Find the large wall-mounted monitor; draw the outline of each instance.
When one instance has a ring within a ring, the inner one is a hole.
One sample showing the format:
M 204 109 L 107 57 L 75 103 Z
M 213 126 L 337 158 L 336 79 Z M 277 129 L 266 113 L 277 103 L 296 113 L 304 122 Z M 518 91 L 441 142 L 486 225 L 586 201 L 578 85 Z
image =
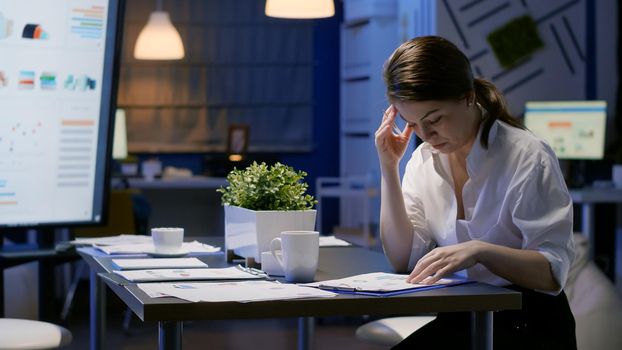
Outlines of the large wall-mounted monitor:
M 604 157 L 606 117 L 606 101 L 540 101 L 538 102 L 527 102 L 525 110 L 525 126 L 535 134 L 546 141 L 552 148 L 559 159 L 596 160 Z
M 97 224 L 103 220 L 108 185 L 107 174 L 111 148 L 113 118 L 118 70 L 119 36 L 122 19 L 123 0 L 0 0 L 0 227 L 43 227 Z

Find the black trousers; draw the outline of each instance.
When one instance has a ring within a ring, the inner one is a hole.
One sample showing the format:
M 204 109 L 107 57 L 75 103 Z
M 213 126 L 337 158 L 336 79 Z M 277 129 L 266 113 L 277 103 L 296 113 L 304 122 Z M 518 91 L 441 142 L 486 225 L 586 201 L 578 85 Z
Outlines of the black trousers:
M 566 296 L 563 292 L 556 296 L 548 295 L 513 285 L 505 287 L 522 292 L 522 310 L 501 311 L 493 313 L 493 345 L 495 349 L 547 350 L 556 349 L 576 349 L 575 324 Z M 397 345 L 392 348 L 398 350 L 407 349 L 471 349 L 471 336 L 470 332 L 471 312 L 458 312 L 456 313 L 439 313 L 436 319 L 418 330 Z

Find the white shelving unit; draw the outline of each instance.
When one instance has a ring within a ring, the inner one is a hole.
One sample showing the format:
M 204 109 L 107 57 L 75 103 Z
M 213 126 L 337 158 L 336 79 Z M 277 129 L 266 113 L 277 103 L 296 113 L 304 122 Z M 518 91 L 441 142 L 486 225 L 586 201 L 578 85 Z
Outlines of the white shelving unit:
M 399 43 L 398 34 L 397 0 L 344 0 L 344 21 L 341 28 L 341 60 L 340 163 L 340 178 L 344 185 L 358 179 L 365 179 L 365 184 L 356 188 L 345 186 L 327 189 L 326 195 L 340 198 L 340 227 L 360 228 L 366 234 L 372 227 L 377 227 L 379 212 L 379 195 L 368 196 L 370 191 L 377 193 L 380 185 L 380 174 L 377 155 L 374 144 L 374 134 L 383 112 L 387 107 L 382 71 L 384 62 Z M 317 188 L 320 195 L 321 189 Z
M 371 228 L 371 202 L 378 196 L 379 192 L 377 187 L 371 186 L 366 177 L 361 177 L 351 176 L 349 177 L 318 177 L 316 181 L 317 197 L 318 202 L 316 206 L 317 212 L 317 216 L 318 230 L 321 230 L 323 204 L 326 198 L 337 198 L 357 203 L 359 210 L 357 213 L 360 220 L 360 232 L 353 234 L 353 232 L 343 232 L 334 232 L 342 238 L 363 246 L 373 246 L 378 242 Z M 349 230 L 352 231 L 359 231 L 359 230 Z

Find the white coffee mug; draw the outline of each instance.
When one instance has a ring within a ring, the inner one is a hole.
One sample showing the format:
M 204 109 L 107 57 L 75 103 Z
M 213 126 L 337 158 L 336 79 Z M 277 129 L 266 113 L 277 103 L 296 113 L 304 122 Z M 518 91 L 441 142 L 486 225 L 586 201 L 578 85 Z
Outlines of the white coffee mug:
M 166 254 L 172 254 L 180 252 L 182 247 L 184 232 L 184 228 L 165 227 L 160 228 L 151 228 L 151 235 L 154 243 L 155 253 Z
M 614 184 L 615 188 L 622 189 L 622 164 L 617 164 L 612 166 L 612 180 Z
M 271 252 L 274 257 L 282 267 L 287 281 L 299 283 L 304 282 L 313 282 L 317 268 L 319 255 L 319 231 L 282 231 L 280 236 L 272 240 L 270 246 Z M 282 254 L 277 254 L 277 250 L 282 250 Z

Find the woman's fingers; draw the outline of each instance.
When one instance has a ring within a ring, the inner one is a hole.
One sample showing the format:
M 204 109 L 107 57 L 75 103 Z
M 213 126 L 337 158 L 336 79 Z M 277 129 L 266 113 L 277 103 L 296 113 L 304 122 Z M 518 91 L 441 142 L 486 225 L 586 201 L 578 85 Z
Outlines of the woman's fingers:
M 385 125 L 389 125 L 394 124 L 395 117 L 396 113 L 394 108 L 390 107 L 384 112 L 383 117 L 380 126 L 381 127 Z
M 451 266 L 447 265 L 436 272 L 433 276 L 429 276 L 429 278 L 424 279 L 423 283 L 433 284 L 439 281 L 440 279 L 453 272 Z
M 377 135 L 384 131 L 390 124 L 386 123 L 386 121 L 383 121 L 378 127 L 378 129 L 376 131 L 376 135 Z
M 383 115 L 382 122 L 382 124 L 388 123 L 390 124 L 394 123 L 397 114 L 397 110 L 391 105 L 385 111 Z
M 434 250 L 424 256 L 420 259 L 419 260 L 413 270 L 408 277 L 406 281 L 410 283 L 414 278 L 418 276 L 431 264 L 437 259 L 433 258 Z
M 412 273 L 407 280 L 407 282 L 412 283 L 420 283 L 425 280 L 427 284 L 429 280 L 428 277 L 432 277 L 446 265 L 442 260 L 438 260 L 433 262 L 420 272 L 413 276 Z
M 396 110 L 394 106 L 393 105 L 389 105 L 389 106 L 384 112 L 383 116 L 383 120 L 388 119 L 392 117 L 395 117 L 396 113 Z

